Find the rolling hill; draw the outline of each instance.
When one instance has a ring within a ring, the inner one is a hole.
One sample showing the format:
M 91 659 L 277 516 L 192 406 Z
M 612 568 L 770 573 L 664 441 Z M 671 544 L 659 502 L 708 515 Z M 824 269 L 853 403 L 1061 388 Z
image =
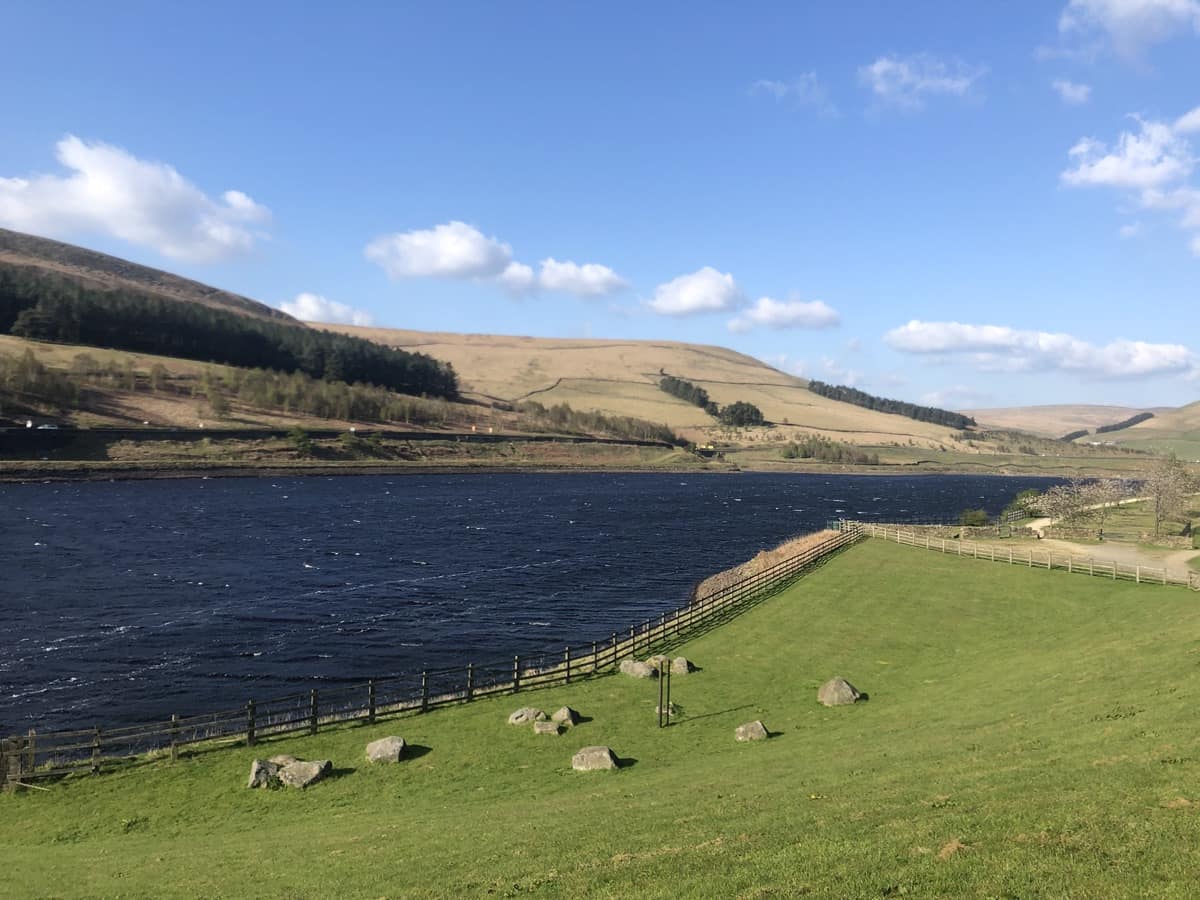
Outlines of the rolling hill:
M 974 417 L 981 427 L 1008 430 L 1016 430 L 1051 438 L 1058 438 L 1073 431 L 1085 429 L 1092 431 L 1099 427 L 1123 421 L 1143 411 L 1142 409 L 1121 406 L 1081 405 L 1056 405 L 960 410 L 965 414 Z
M 1200 401 L 1182 407 L 1156 411 L 1155 417 L 1128 428 L 1103 434 L 1098 438 L 1122 447 L 1160 452 L 1173 452 L 1183 458 L 1200 461 Z M 1081 438 L 1082 441 L 1093 440 L 1097 438 Z
M 281 311 L 249 298 L 168 273 L 74 245 L 0 228 L 0 266 L 18 267 L 56 274 L 89 286 L 106 289 L 127 288 L 173 300 L 191 302 L 262 319 L 299 324 L 296 320 Z
M 787 432 L 801 429 L 860 444 L 912 443 L 930 448 L 953 441 L 951 428 L 869 410 L 811 393 L 804 379 L 781 372 L 756 359 L 726 348 L 677 342 L 539 338 L 371 328 L 340 325 L 318 326 L 443 359 L 455 367 L 464 395 L 484 402 L 533 400 L 548 406 L 562 402 L 576 408 L 659 421 L 699 441 L 717 427 L 716 421 L 699 408 L 662 391 L 657 384 L 662 374 L 671 374 L 702 386 L 719 405 L 745 400 L 759 407 L 768 420 L 784 428 L 775 439 L 785 438 Z

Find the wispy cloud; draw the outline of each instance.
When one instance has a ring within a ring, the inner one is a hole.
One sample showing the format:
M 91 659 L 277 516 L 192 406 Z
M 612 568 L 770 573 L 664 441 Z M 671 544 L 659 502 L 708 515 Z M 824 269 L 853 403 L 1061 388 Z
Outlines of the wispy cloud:
M 1051 82 L 1051 86 L 1065 104 L 1072 105 L 1083 105 L 1089 101 L 1092 89 L 1090 85 L 1074 82 L 1064 79 L 1056 79 Z
M 822 116 L 836 116 L 839 112 L 837 107 L 830 98 L 829 92 L 815 72 L 807 72 L 789 81 L 759 79 L 751 87 L 751 94 L 770 96 L 780 103 L 810 109 Z
M 868 65 L 860 67 L 858 74 L 861 83 L 870 89 L 878 103 L 900 109 L 914 111 L 922 108 L 928 98 L 942 96 L 962 98 L 972 95 L 976 82 L 987 73 L 984 66 L 971 66 L 959 60 L 945 61 L 925 52 L 902 57 L 897 55 L 883 56 Z
M 1136 205 L 1143 209 L 1171 213 L 1177 216 L 1177 224 L 1189 234 L 1188 241 L 1193 252 L 1200 256 L 1200 190 L 1191 180 L 1198 161 L 1190 136 L 1200 131 L 1200 107 L 1196 107 L 1173 122 L 1132 117 L 1138 127 L 1136 131 L 1123 131 L 1111 146 L 1090 137 L 1081 139 L 1067 152 L 1072 166 L 1060 174 L 1062 184 L 1071 187 L 1109 188 L 1125 192 Z
M 1101 35 L 1117 54 L 1128 59 L 1137 58 L 1149 47 L 1181 35 L 1200 35 L 1200 0 L 1071 0 L 1060 14 L 1058 26 L 1061 35 L 1069 39 L 1088 41 Z
M 905 325 L 891 330 L 885 336 L 886 343 L 897 351 L 938 358 L 963 358 L 980 370 L 1016 372 L 1061 371 L 1093 378 L 1130 378 L 1193 373 L 1199 364 L 1196 355 L 1184 345 L 1151 343 L 1121 339 L 1099 346 L 1068 334 L 1018 329 L 1006 326 L 912 320 Z
M 270 211 L 239 190 L 228 190 L 215 200 L 166 163 L 141 159 L 118 147 L 100 142 L 89 142 L 71 135 L 56 144 L 56 157 L 67 173 L 0 178 L 0 225 L 51 237 L 67 237 L 77 234 L 101 234 L 149 248 L 170 258 L 192 262 L 214 262 L 250 252 L 266 235 L 264 230 L 271 219 Z

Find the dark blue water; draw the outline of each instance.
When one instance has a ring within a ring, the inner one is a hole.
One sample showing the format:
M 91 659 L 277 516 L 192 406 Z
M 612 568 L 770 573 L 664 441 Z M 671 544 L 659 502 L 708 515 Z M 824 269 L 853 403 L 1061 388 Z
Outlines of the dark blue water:
M 1047 486 L 1047 479 L 958 476 L 499 474 L 495 475 L 196 480 L 0 486 L 0 734 L 39 729 L 128 724 L 237 706 L 249 698 L 289 693 L 323 682 L 353 681 L 585 643 L 684 603 L 697 581 L 800 532 L 815 530 L 840 516 L 887 521 L 956 515 L 967 506 L 999 511 L 1021 488 Z

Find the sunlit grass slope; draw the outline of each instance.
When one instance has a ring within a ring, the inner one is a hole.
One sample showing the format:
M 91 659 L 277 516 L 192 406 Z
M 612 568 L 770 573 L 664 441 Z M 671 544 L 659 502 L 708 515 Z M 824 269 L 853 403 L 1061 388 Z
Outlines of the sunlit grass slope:
M 0 833 L 6 895 L 199 896 L 446 896 L 777 897 L 982 896 L 1032 897 L 1193 896 L 1200 863 L 1200 733 L 1195 719 L 1200 682 L 1200 597 L 1183 589 L 1117 584 L 1064 573 L 1035 572 L 871 542 L 849 550 L 790 589 L 683 649 L 704 671 L 674 680 L 680 723 L 663 731 L 655 728 L 655 685 L 615 676 L 406 719 L 278 741 L 254 751 L 238 747 L 57 785 L 50 792 L 0 798 Z M 250 792 L 242 786 L 252 757 L 278 752 L 333 759 L 341 774 L 304 792 Z M 530 702 L 548 710 L 567 702 L 592 719 L 558 739 L 505 725 L 506 713 Z M 397 732 L 422 749 L 399 767 L 370 767 L 361 760 L 366 741 Z M 839 673 L 870 694 L 869 702 L 835 710 L 815 705 L 815 687 Z M 581 774 L 568 767 L 576 748 L 607 743 L 631 764 L 617 772 Z M 762 744 L 736 744 L 734 726 L 760 717 L 776 735 Z

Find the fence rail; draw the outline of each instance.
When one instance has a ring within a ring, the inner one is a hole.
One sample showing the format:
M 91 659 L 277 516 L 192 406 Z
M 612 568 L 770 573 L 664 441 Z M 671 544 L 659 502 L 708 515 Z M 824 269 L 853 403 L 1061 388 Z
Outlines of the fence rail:
M 237 708 L 127 727 L 29 733 L 0 740 L 0 781 L 8 792 L 37 779 L 76 773 L 98 773 L 106 765 L 167 755 L 176 760 L 182 748 L 201 743 L 255 745 L 264 738 L 299 732 L 315 734 L 325 725 L 358 721 L 372 723 L 384 717 L 423 712 L 494 695 L 565 684 L 617 669 L 622 659 L 671 647 L 746 609 L 788 585 L 826 557 L 863 538 L 861 527 L 839 524 L 834 535 L 795 556 L 692 601 L 686 605 L 588 644 L 479 664 L 473 663 L 333 687 L 323 687 L 270 699 L 252 700 Z
M 1174 573 L 1163 567 L 1143 566 L 1053 552 L 1049 550 L 1037 552 L 1032 546 L 1022 551 L 971 541 L 944 539 L 895 526 L 844 520 L 838 526 L 871 537 L 931 551 L 1045 570 L 1059 570 L 1115 580 L 1131 581 L 1140 584 L 1177 585 L 1200 591 L 1200 572 Z

